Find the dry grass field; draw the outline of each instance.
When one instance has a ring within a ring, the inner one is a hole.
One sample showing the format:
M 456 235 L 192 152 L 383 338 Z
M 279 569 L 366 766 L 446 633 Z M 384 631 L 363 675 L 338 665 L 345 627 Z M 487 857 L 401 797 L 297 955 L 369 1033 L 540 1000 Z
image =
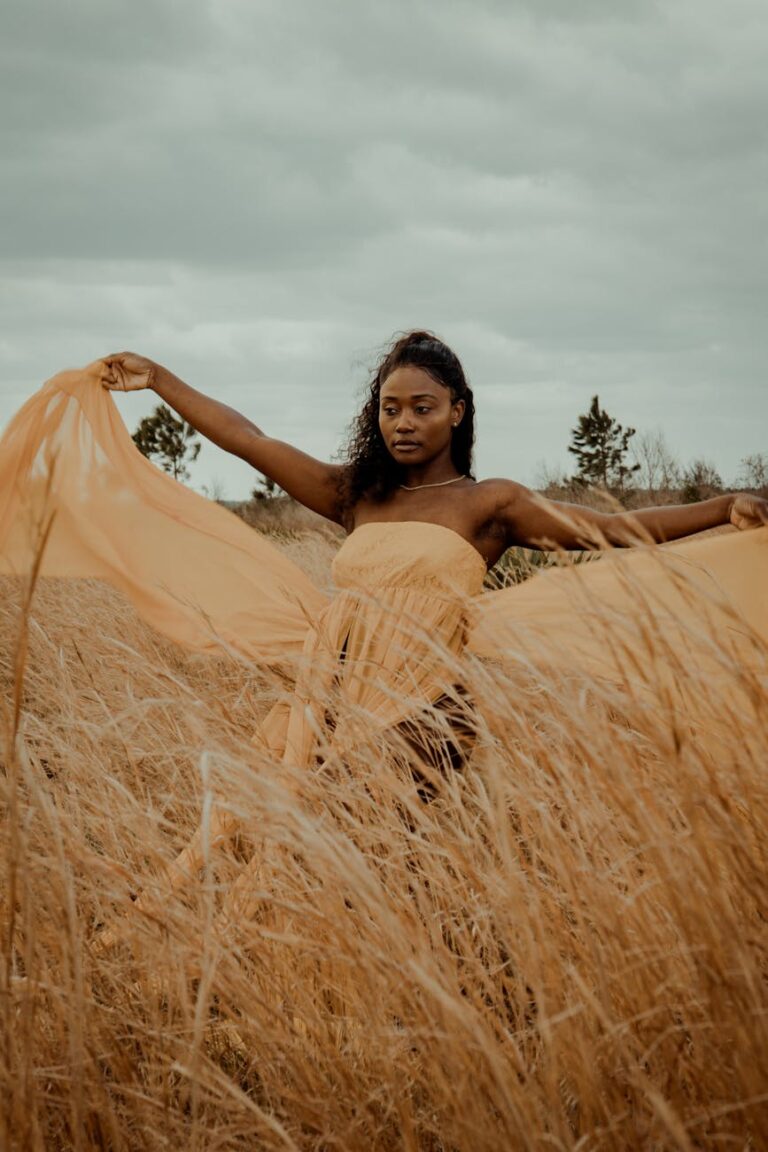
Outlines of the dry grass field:
M 768 805 L 768 663 L 743 686 L 744 709 L 728 717 L 707 682 L 696 684 L 697 707 L 681 717 L 660 698 L 624 699 L 615 688 L 476 663 L 463 670 L 481 709 L 474 751 L 464 770 L 436 780 L 433 799 L 424 801 L 403 757 L 358 723 L 355 741 L 299 780 L 271 762 L 251 739 L 259 718 L 285 687 L 236 659 L 185 653 L 148 630 L 115 592 L 93 581 L 45 581 L 33 592 L 5 580 L 0 611 L 3 770 L 0 782 L 0 1147 L 4 1149 L 227 1150 L 497 1152 L 501 1150 L 756 1149 L 768 1147 L 768 1026 L 766 900 Z M 201 821 L 213 831 L 222 812 L 240 828 L 232 842 L 211 834 L 204 868 L 178 890 L 171 887 L 167 866 Z M 298 524 L 277 541 L 324 582 L 335 544 L 334 537 Z M 735 660 L 729 671 L 735 682 L 748 676 Z

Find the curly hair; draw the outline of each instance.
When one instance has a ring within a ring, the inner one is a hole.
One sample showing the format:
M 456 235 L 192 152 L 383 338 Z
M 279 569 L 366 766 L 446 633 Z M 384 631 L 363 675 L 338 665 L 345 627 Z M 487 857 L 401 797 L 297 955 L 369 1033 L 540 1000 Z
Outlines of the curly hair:
M 449 390 L 452 402 L 462 399 L 465 404 L 465 412 L 451 439 L 451 459 L 459 473 L 473 477 L 472 462 L 474 439 L 474 398 L 459 360 L 453 351 L 429 331 L 414 330 L 396 338 L 386 351 L 371 378 L 368 396 L 360 412 L 351 424 L 348 441 L 343 456 L 344 467 L 340 484 L 339 501 L 342 511 L 347 512 L 364 496 L 375 501 L 382 501 L 400 485 L 404 474 L 402 466 L 397 463 L 386 447 L 379 426 L 380 388 L 395 368 L 410 365 L 423 369 L 437 382 Z

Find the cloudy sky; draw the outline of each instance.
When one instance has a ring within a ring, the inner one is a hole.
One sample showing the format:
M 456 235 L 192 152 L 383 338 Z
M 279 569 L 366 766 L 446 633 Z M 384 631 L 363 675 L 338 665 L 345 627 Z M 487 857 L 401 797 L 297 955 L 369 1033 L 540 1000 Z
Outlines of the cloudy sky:
M 768 450 L 768 67 L 768 5 L 762 0 L 147 0 L 3 0 L 0 21 L 2 148 L 0 286 L 0 424 L 52 372 L 124 347 L 143 352 L 249 415 L 266 430 L 326 458 L 338 448 L 377 350 L 396 330 L 426 325 L 455 347 L 475 388 L 479 412 L 478 473 L 535 481 L 540 464 L 568 466 L 568 432 L 595 392 L 613 416 L 644 431 L 660 427 L 682 462 L 703 455 L 732 480 L 745 454 Z M 245 466 L 206 444 L 194 469 L 194 486 L 214 485 L 231 498 L 247 494 L 253 478 Z M 118 399 L 130 428 L 157 402 L 149 393 Z

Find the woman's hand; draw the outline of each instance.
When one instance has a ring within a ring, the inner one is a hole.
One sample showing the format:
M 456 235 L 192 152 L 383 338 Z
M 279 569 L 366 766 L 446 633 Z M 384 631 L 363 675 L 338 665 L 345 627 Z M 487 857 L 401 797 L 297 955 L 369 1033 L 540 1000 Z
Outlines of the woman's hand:
M 740 530 L 753 528 L 768 524 L 768 500 L 749 494 L 738 494 L 733 497 L 729 518 L 731 523 Z
M 131 352 L 122 352 L 102 358 L 103 369 L 101 379 L 102 386 L 110 390 L 131 391 L 154 387 L 158 366 L 152 360 Z

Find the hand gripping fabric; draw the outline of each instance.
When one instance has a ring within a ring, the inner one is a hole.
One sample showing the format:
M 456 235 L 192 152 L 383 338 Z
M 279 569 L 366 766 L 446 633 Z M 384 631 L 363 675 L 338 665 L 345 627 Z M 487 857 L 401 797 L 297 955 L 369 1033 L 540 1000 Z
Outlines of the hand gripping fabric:
M 110 394 L 99 383 L 99 361 L 82 370 L 62 372 L 51 379 L 15 414 L 0 443 L 0 574 L 27 574 L 47 532 L 41 567 L 41 575 L 104 578 L 126 594 L 147 622 L 181 645 L 213 650 L 223 644 L 257 661 L 278 665 L 302 650 L 309 622 L 328 601 L 297 566 L 229 511 L 172 479 L 149 461 L 135 447 Z

